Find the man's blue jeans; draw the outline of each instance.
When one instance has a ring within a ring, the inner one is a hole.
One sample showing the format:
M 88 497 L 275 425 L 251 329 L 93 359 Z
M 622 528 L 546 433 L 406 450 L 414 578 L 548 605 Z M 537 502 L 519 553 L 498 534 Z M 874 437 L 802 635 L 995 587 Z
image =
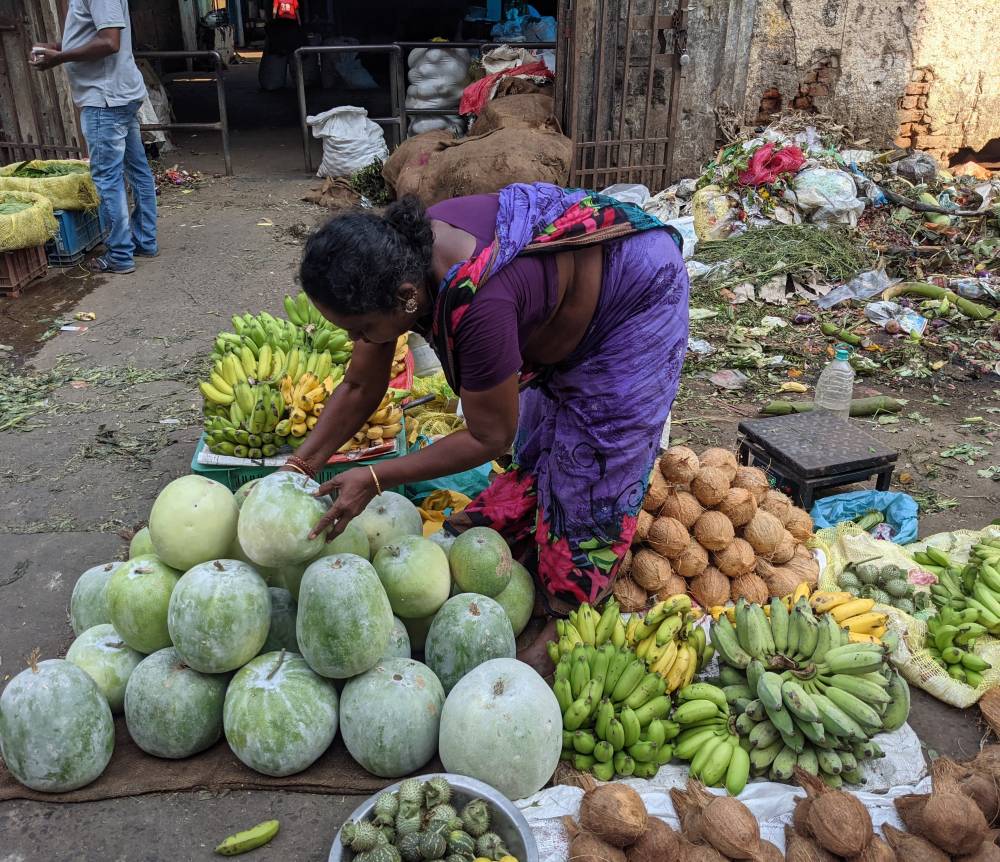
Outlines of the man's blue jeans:
M 113 268 L 132 267 L 134 252 L 150 255 L 157 253 L 157 209 L 155 183 L 142 144 L 137 115 L 141 103 L 137 101 L 124 106 L 108 107 L 82 107 L 81 112 L 82 129 L 88 145 L 92 177 L 100 197 L 100 216 L 102 228 L 110 231 L 105 243 L 107 250 L 106 257 Z M 130 217 L 125 180 L 132 189 L 134 207 Z

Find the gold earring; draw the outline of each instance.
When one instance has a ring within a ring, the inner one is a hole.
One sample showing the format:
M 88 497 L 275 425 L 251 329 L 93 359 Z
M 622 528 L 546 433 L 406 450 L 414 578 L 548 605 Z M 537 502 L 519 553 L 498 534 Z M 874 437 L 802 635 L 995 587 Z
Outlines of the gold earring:
M 415 298 L 411 296 L 406 302 L 404 306 L 404 311 L 410 314 L 414 314 L 418 311 L 418 306 L 417 302 Z

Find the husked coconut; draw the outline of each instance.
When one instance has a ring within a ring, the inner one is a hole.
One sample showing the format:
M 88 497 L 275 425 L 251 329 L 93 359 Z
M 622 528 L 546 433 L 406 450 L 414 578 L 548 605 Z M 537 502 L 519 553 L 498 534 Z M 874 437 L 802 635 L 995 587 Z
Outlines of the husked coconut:
M 770 488 L 770 484 L 766 473 L 759 468 L 747 466 L 738 466 L 736 475 L 732 483 L 734 487 L 744 488 L 752 493 L 758 505 L 763 502 L 767 493 Z
M 665 479 L 670 483 L 677 485 L 687 485 L 697 473 L 700 467 L 698 456 L 689 448 L 684 446 L 674 446 L 667 450 L 659 461 L 659 468 Z
M 737 487 L 731 487 L 725 497 L 717 506 L 717 510 L 726 516 L 735 527 L 741 527 L 748 523 L 756 513 L 757 509 L 756 500 L 749 489 Z
M 687 529 L 692 528 L 704 510 L 702 506 L 692 494 L 686 491 L 674 489 L 668 496 L 661 510 L 661 515 L 671 517 L 678 521 Z
M 724 471 L 716 467 L 702 466 L 691 482 L 691 491 L 702 506 L 711 507 L 720 503 L 725 497 L 730 487 L 727 477 Z
M 653 551 L 645 548 L 640 550 L 634 555 L 630 572 L 632 579 L 640 586 L 648 592 L 654 592 L 661 588 L 667 581 L 672 573 L 670 562 Z
M 728 546 L 735 537 L 735 533 L 732 522 L 723 513 L 712 510 L 703 513 L 695 524 L 693 529 L 694 535 L 701 546 L 707 550 L 718 551 Z
M 680 555 L 688 545 L 690 538 L 688 531 L 680 521 L 668 516 L 662 515 L 653 522 L 646 536 L 646 541 L 650 548 L 662 556 L 672 560 Z
M 726 477 L 728 483 L 732 483 L 736 475 L 738 467 L 738 463 L 736 457 L 731 451 L 716 447 L 706 449 L 699 458 L 701 466 L 711 466 L 721 470 Z

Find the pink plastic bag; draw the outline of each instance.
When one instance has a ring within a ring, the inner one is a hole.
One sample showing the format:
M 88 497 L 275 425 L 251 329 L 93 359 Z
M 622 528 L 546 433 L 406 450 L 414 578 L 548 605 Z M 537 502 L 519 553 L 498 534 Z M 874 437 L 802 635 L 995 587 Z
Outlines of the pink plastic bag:
M 783 173 L 795 173 L 803 166 L 806 160 L 801 150 L 795 146 L 789 146 L 775 151 L 774 143 L 767 143 L 761 147 L 751 156 L 747 169 L 739 175 L 738 180 L 741 185 L 747 185 L 758 186 L 772 183 Z

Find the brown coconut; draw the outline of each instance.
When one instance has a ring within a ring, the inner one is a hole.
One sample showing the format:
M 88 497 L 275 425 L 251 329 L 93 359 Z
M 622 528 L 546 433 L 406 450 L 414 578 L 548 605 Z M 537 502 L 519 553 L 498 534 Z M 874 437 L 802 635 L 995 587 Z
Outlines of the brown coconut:
M 798 575 L 784 566 L 775 566 L 763 558 L 758 558 L 755 567 L 755 572 L 766 583 L 770 596 L 783 596 L 791 594 L 802 581 Z
M 950 783 L 962 793 L 974 801 L 982 812 L 987 823 L 993 824 L 1000 815 L 1000 791 L 993 776 L 974 768 L 970 765 L 957 763 L 946 757 L 939 757 L 934 762 L 936 780 L 940 783 Z M 986 694 L 997 690 L 991 688 Z
M 798 542 L 805 542 L 812 536 L 813 530 L 813 522 L 811 516 L 804 510 L 798 507 L 792 506 L 783 522 L 785 527 Z
M 661 516 L 653 522 L 646 537 L 646 541 L 650 548 L 665 558 L 673 559 L 680 555 L 688 546 L 690 539 L 688 531 L 680 521 L 668 516 Z
M 785 826 L 785 843 L 786 847 L 785 858 L 788 862 L 838 862 L 837 857 L 825 850 L 808 837 L 797 832 L 793 827 Z
M 794 555 L 797 542 L 795 538 L 787 529 L 783 528 L 781 541 L 770 556 L 770 560 L 776 564 L 784 564 L 790 561 Z
M 680 862 L 726 862 L 726 857 L 722 856 L 715 848 L 707 844 L 696 844 L 691 842 L 682 836 L 679 842 L 679 856 Z
M 721 550 L 729 545 L 735 537 L 735 533 L 733 525 L 729 518 L 722 513 L 717 511 L 710 510 L 703 513 L 696 522 L 693 529 L 693 533 L 699 544 L 707 550 L 714 551 Z
M 718 504 L 725 498 L 730 486 L 725 472 L 716 467 L 702 466 L 690 484 L 691 491 L 702 506 L 712 507 Z
M 896 862 L 896 857 L 894 852 L 888 844 L 876 835 L 869 842 L 860 855 L 851 858 L 850 862 Z
M 609 783 L 587 789 L 580 804 L 579 820 L 582 827 L 610 845 L 622 848 L 632 844 L 645 832 L 648 821 L 648 813 L 640 795 L 628 785 L 617 783 Z
M 663 476 L 669 483 L 677 485 L 688 485 L 697 473 L 701 465 L 698 456 L 690 448 L 683 446 L 675 446 L 668 449 L 659 460 L 659 468 Z
M 733 797 L 712 795 L 698 780 L 689 780 L 687 787 L 689 801 L 699 810 L 701 837 L 726 858 L 738 860 L 760 860 L 761 853 L 759 825 L 757 819 L 745 805 Z
M 796 575 L 800 582 L 804 581 L 814 587 L 818 582 L 819 572 L 819 564 L 813 553 L 802 544 L 798 544 L 795 548 L 795 552 L 792 559 L 783 566 Z
M 741 538 L 735 538 L 727 548 L 712 554 L 712 563 L 727 577 L 732 578 L 742 574 L 747 574 L 753 571 L 756 561 L 756 554 L 752 546 L 745 540 Z
M 858 798 L 849 792 L 829 788 L 818 778 L 797 767 L 794 774 L 801 787 L 806 791 L 809 801 L 805 818 L 810 834 L 819 845 L 834 855 L 848 857 L 859 855 L 864 849 L 873 836 L 871 819 L 867 810 Z
M 655 515 L 659 512 L 671 490 L 671 486 L 663 476 L 659 470 L 654 468 L 650 475 L 650 482 L 642 506 L 644 510 Z
M 966 765 L 995 776 L 1000 780 L 1000 744 L 988 744 L 983 746 L 979 752 L 972 760 L 968 761 Z
M 735 478 L 738 467 L 738 463 L 735 455 L 730 451 L 722 448 L 714 447 L 705 450 L 699 458 L 701 466 L 711 466 L 721 470 L 725 474 L 728 483 L 732 483 Z
M 673 572 L 669 561 L 651 550 L 645 548 L 638 551 L 633 557 L 630 573 L 633 580 L 641 587 L 648 592 L 655 592 L 664 586 Z
M 784 535 L 784 528 L 780 520 L 775 516 L 764 510 L 758 510 L 751 521 L 743 527 L 741 536 L 749 542 L 757 555 L 770 557 L 778 547 Z
M 702 506 L 692 494 L 686 491 L 674 489 L 668 497 L 661 510 L 661 515 L 671 517 L 677 520 L 687 529 L 691 529 L 704 510 Z
M 957 862 L 1000 862 L 1000 848 L 992 840 L 986 839 L 979 849 L 968 855 L 954 857 Z
M 569 817 L 564 817 L 563 822 L 570 836 L 570 845 L 568 859 L 574 862 L 627 862 L 625 854 L 621 849 L 605 842 L 595 835 L 582 829 Z
M 637 516 L 636 529 L 633 538 L 633 542 L 637 543 L 645 541 L 648 535 L 648 532 L 655 520 L 655 516 L 641 508 Z
M 673 567 L 677 574 L 688 579 L 694 578 L 703 573 L 709 562 L 709 554 L 692 536 L 689 541 L 687 548 L 673 561 Z
M 761 856 L 762 862 L 784 862 L 784 857 L 779 848 L 769 841 L 762 839 L 760 843 L 761 845 Z
M 679 836 L 668 824 L 656 817 L 649 817 L 645 831 L 640 836 L 626 851 L 627 862 L 676 862 L 680 852 Z
M 674 573 L 670 578 L 667 584 L 656 593 L 657 600 L 666 600 L 676 595 L 681 595 L 687 592 L 687 583 L 685 579 Z
M 776 490 L 768 490 L 765 495 L 763 501 L 758 501 L 759 507 L 764 510 L 777 517 L 781 522 L 783 527 L 785 521 L 789 516 L 790 511 L 793 507 L 792 502 L 788 496 L 781 492 Z
M 731 582 L 714 567 L 708 566 L 701 575 L 691 580 L 689 589 L 691 594 L 699 604 L 705 609 L 724 604 L 731 598 Z
M 768 600 L 770 593 L 765 581 L 754 573 L 734 577 L 730 583 L 731 597 L 733 601 L 743 598 L 750 603 L 763 605 Z
M 628 576 L 629 572 L 630 572 L 633 558 L 633 553 L 630 548 L 623 557 L 616 573 L 616 577 L 623 577 Z
M 757 504 L 752 492 L 745 488 L 731 487 L 725 497 L 717 506 L 717 510 L 723 514 L 730 520 L 734 527 L 742 527 L 752 519 L 757 510 Z
M 638 612 L 645 609 L 648 598 L 646 591 L 633 581 L 631 577 L 618 577 L 614 582 L 613 593 L 622 611 L 628 613 Z
M 912 794 L 896 797 L 894 804 L 908 831 L 925 838 L 950 855 L 956 856 L 967 855 L 977 850 L 986 838 L 989 827 L 982 812 L 974 801 L 960 792 L 950 783 L 941 788 L 935 777 L 933 793 L 929 794 Z
M 978 704 L 982 715 L 985 720 L 994 733 L 1000 736 L 1000 687 L 994 687 L 987 690 L 979 700 Z
M 738 466 L 732 486 L 743 488 L 750 491 L 758 504 L 763 502 L 770 485 L 768 478 L 765 472 L 759 468 L 746 466 Z
M 881 828 L 883 836 L 896 853 L 896 858 L 908 862 L 950 862 L 949 857 L 930 842 L 920 837 L 896 829 L 888 824 L 883 824 Z

